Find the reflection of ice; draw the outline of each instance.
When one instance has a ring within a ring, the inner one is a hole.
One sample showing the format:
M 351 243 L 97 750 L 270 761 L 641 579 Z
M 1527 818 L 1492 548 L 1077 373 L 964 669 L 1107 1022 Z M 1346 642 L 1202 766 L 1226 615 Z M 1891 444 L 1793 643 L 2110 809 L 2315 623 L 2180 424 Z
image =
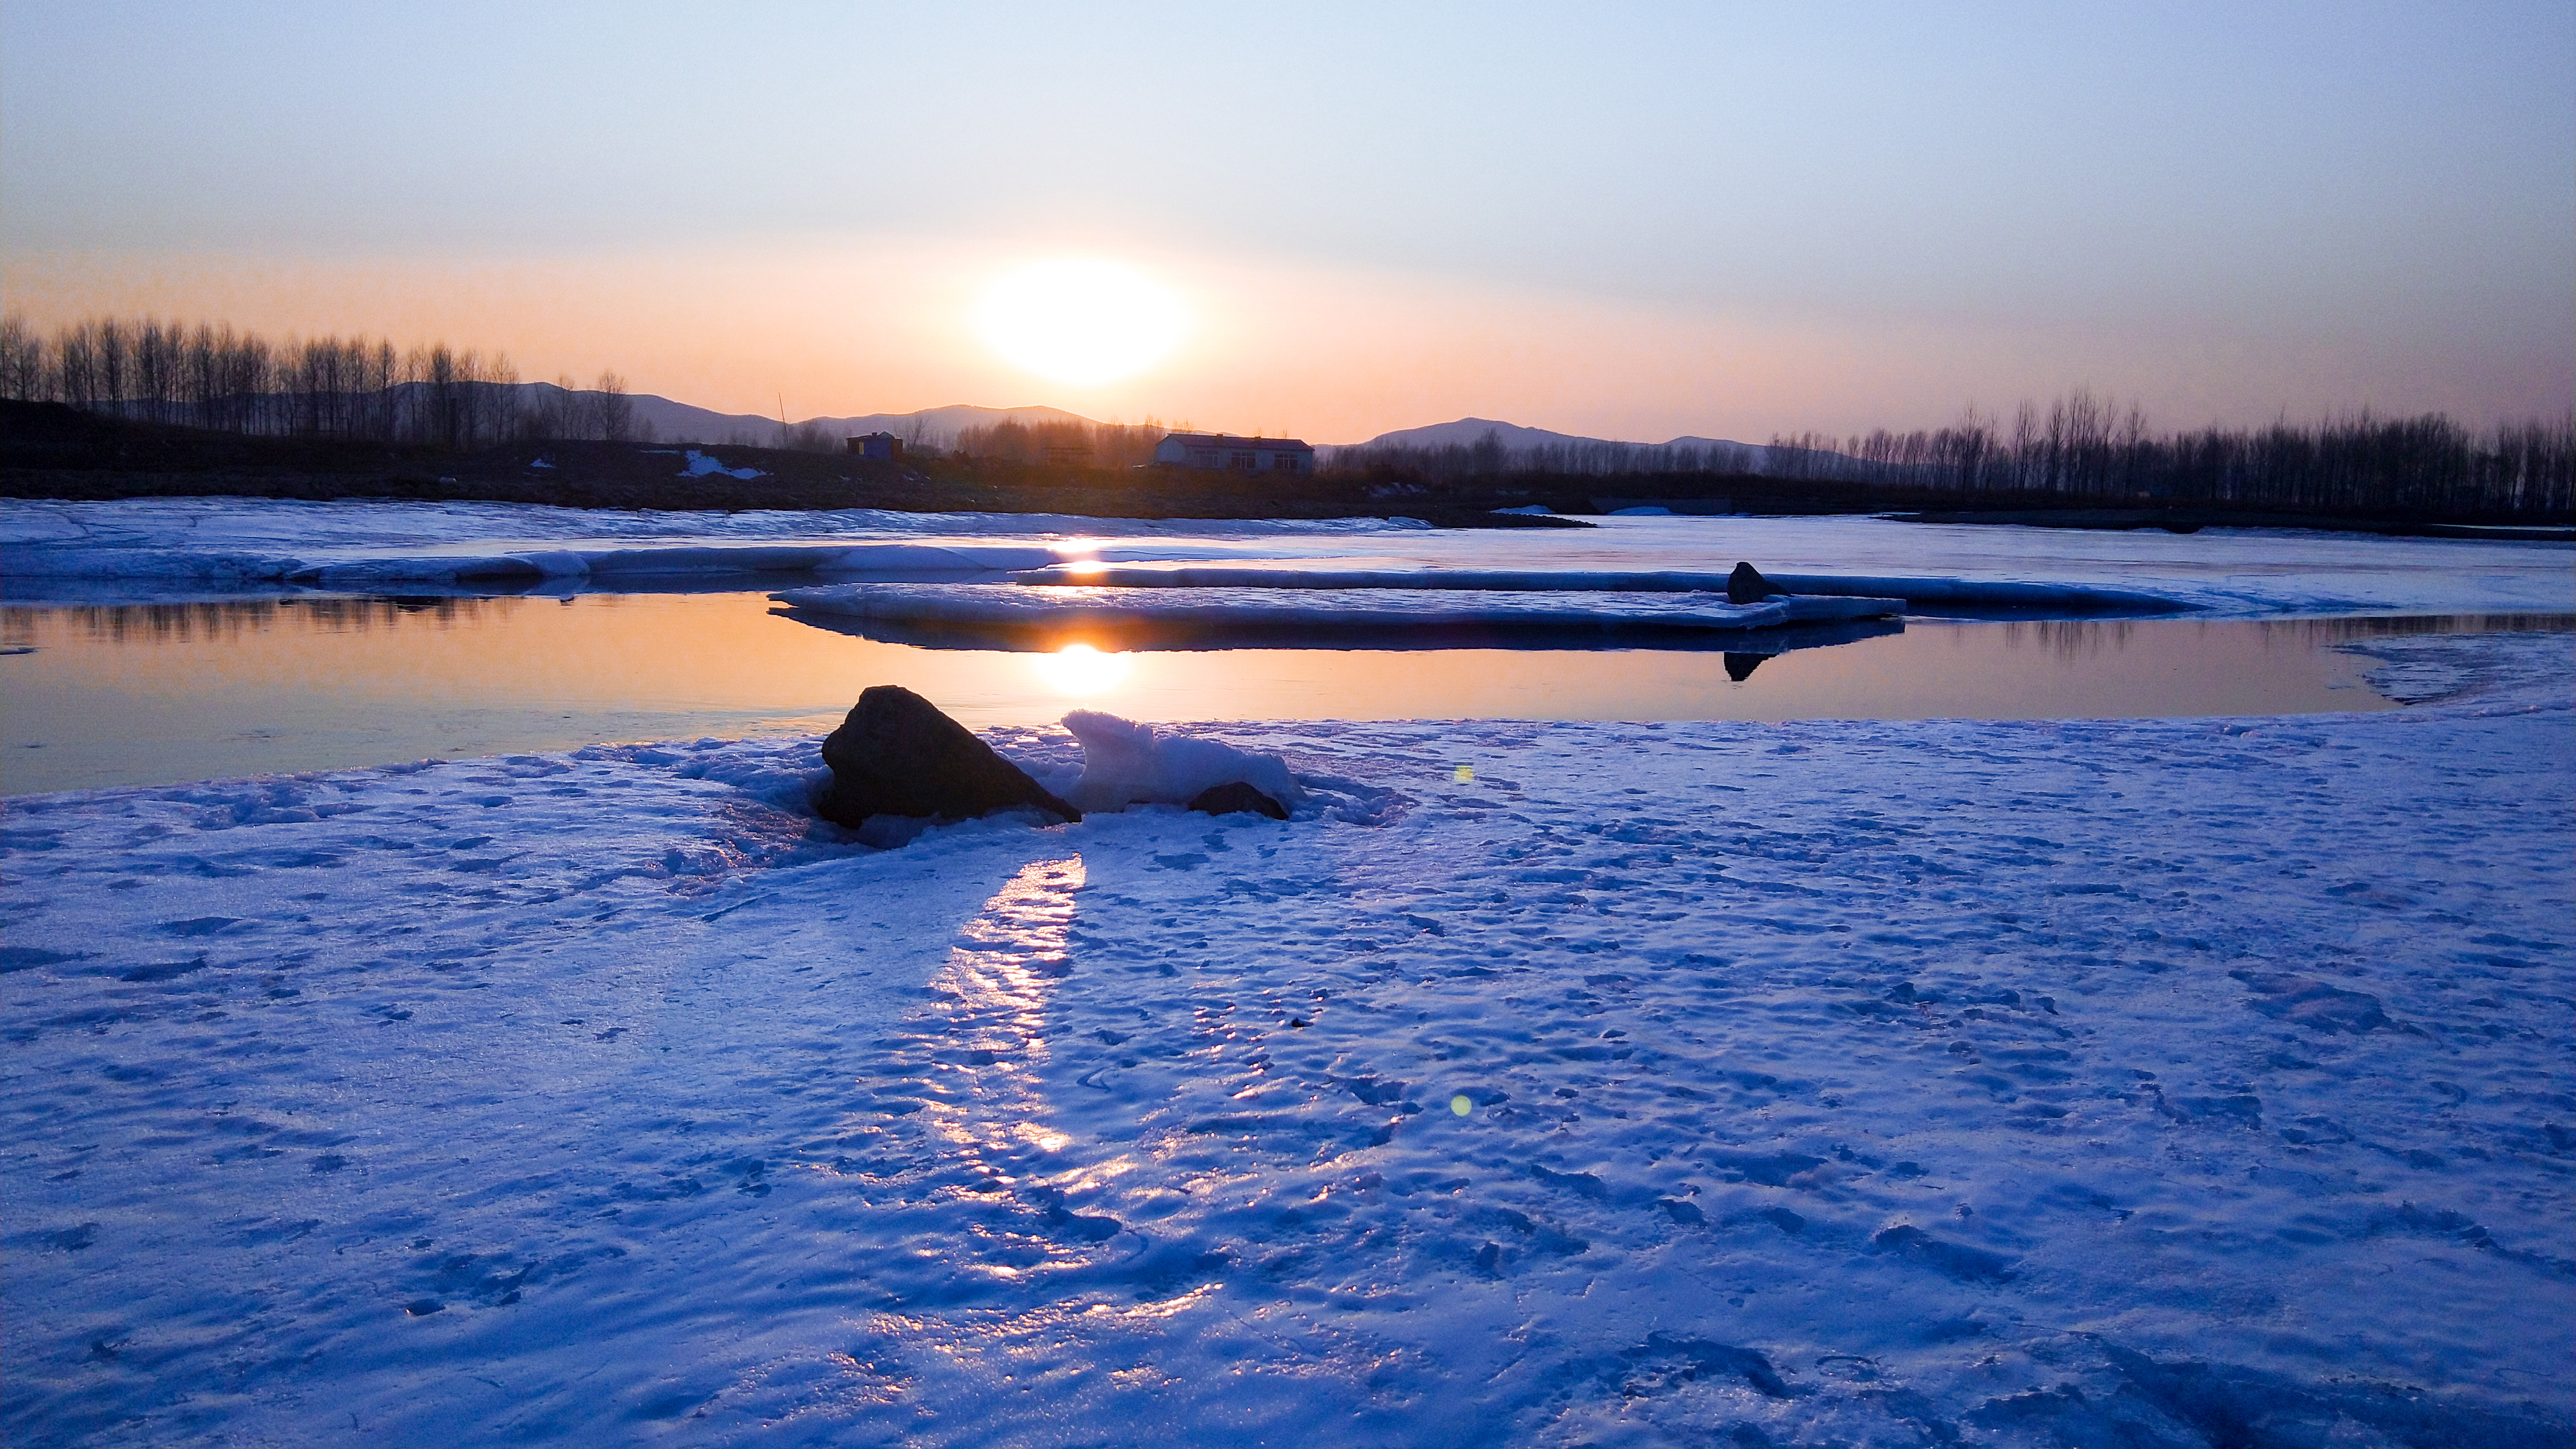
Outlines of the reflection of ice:
M 1066 645 L 1052 653 L 1039 656 L 1035 662 L 1037 673 L 1058 693 L 1079 697 L 1091 696 L 1113 688 L 1125 679 L 1133 663 L 1126 653 L 1105 654 L 1089 644 L 1076 643 Z
M 932 1083 L 932 1121 L 941 1135 L 978 1156 L 1010 1156 L 1034 1147 L 1047 1153 L 1061 1149 L 1067 1139 L 1043 1125 L 1036 1076 L 1046 1058 L 1043 1024 L 1048 984 L 1066 972 L 1068 928 L 1075 912 L 1071 893 L 1084 884 L 1085 868 L 1079 857 L 1030 863 L 1002 887 L 961 930 L 946 965 L 929 989 L 948 1004 L 951 1019 L 940 1032 L 936 1060 L 924 1065 Z

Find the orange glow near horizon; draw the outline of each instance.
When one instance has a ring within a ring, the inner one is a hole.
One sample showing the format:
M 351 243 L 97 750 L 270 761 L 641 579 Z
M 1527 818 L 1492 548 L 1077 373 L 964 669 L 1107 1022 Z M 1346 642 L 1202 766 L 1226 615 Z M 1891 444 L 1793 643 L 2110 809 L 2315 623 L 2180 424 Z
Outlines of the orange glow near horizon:
M 1760 443 L 1777 433 L 1942 425 L 1971 400 L 1994 412 L 2084 380 L 2139 400 L 2159 427 L 2321 415 L 2392 394 L 2384 359 L 2363 348 L 2322 355 L 2291 339 L 2141 336 L 2127 352 L 2129 380 L 2114 389 L 2099 373 L 2084 329 L 2053 324 L 1689 307 L 1402 271 L 1139 252 L 1127 272 L 1187 314 L 1126 338 L 1083 339 L 1092 302 L 1036 300 L 1021 321 L 1033 352 L 1102 380 L 1046 382 L 998 354 L 974 324 L 1001 278 L 1021 275 L 1047 247 L 1021 239 L 1001 246 L 795 241 L 496 256 L 279 258 L 229 254 L 63 253 L 0 255 L 0 285 L 13 311 L 41 330 L 103 314 L 223 322 L 271 337 L 361 334 L 506 352 L 524 381 L 619 371 L 631 389 L 726 413 L 802 418 L 907 412 L 952 404 L 1053 405 L 1106 422 L 1149 419 L 1331 444 L 1472 415 L 1592 437 L 1651 442 L 1687 435 Z M 2530 360 L 2499 353 L 2406 383 L 2406 404 L 2483 422 L 2497 397 L 2515 396 Z M 1115 357 L 1143 368 L 1113 381 L 1103 369 Z

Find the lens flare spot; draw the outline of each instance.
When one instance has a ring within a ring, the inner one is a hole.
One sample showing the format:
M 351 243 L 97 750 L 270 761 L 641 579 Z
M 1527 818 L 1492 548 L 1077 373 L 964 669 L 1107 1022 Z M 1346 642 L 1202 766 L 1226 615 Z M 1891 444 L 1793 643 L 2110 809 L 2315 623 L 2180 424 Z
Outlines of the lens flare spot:
M 1450 1099 L 1449 1107 L 1453 1114 L 1464 1118 L 1472 1113 L 1473 1106 L 1471 1098 L 1464 1094 L 1457 1094 Z

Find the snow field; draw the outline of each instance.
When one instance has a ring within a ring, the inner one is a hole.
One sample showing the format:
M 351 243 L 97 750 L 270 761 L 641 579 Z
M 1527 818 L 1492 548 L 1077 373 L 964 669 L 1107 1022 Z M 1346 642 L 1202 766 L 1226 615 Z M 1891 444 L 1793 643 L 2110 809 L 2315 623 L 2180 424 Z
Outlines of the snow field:
M 1247 726 L 1184 731 L 1287 757 L 1313 797 L 1287 824 L 1142 809 L 1048 830 L 988 819 L 878 854 L 800 812 L 814 743 L 697 743 L 10 801 L 6 839 L 4 1420 L 29 1443 L 475 1441 L 871 1443 L 2564 1443 L 2570 1421 L 2576 1092 L 2570 1024 L 2570 640 L 2439 636 L 2369 645 L 2434 705 L 2394 716 L 2159 722 Z M 1080 766 L 1061 732 L 989 734 L 1046 779 Z

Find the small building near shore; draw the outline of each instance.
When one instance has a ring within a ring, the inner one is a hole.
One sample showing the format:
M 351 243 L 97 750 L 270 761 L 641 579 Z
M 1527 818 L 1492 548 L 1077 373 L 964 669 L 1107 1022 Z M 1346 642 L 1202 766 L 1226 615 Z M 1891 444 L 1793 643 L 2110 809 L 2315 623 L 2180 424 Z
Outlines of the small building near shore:
M 1178 432 L 1169 435 L 1155 448 L 1154 463 L 1160 466 L 1212 471 L 1311 474 L 1315 466 L 1315 450 L 1303 441 L 1206 433 Z
M 863 458 L 899 462 L 903 459 L 904 441 L 895 434 L 881 431 L 847 438 L 848 451 Z

